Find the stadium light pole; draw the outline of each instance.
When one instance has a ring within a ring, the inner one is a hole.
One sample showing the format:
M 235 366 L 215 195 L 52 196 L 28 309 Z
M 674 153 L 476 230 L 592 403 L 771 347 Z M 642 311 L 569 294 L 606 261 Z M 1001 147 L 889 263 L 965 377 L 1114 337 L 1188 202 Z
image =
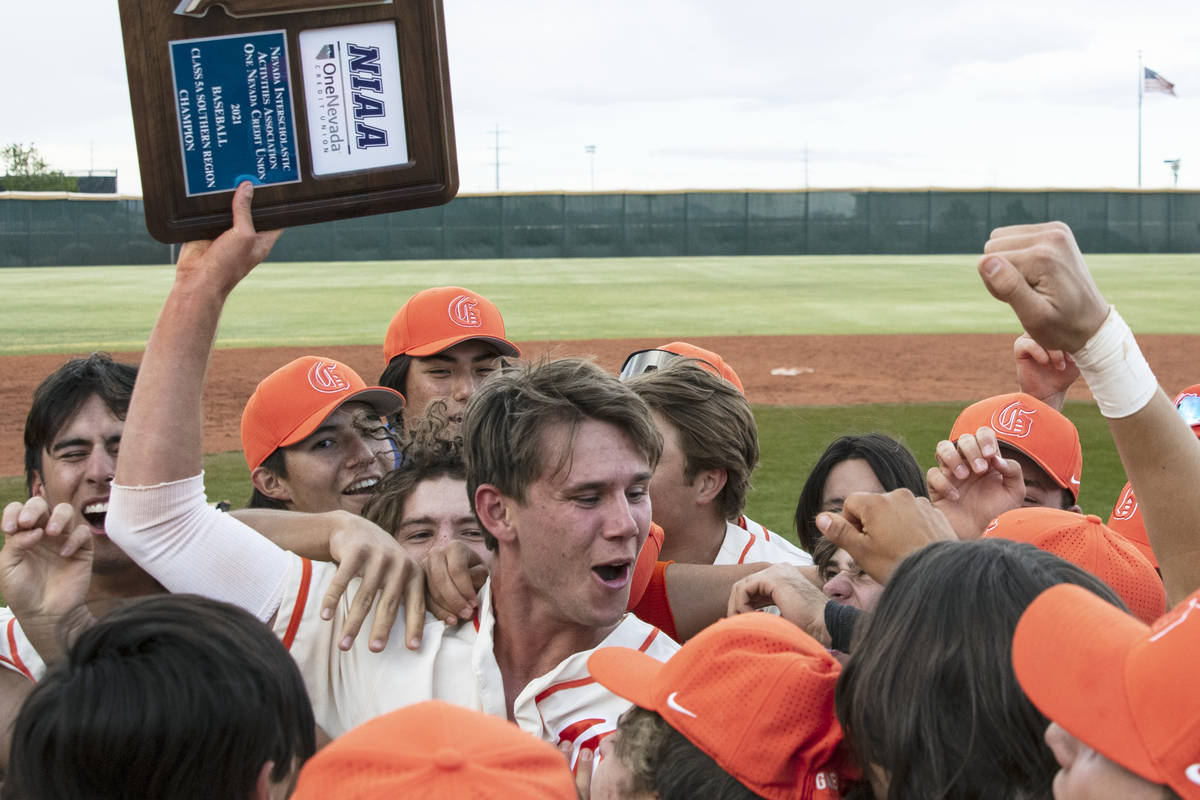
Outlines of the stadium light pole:
M 1167 164 L 1171 170 L 1173 178 L 1173 188 L 1178 189 L 1178 178 L 1180 167 L 1181 159 L 1177 158 L 1175 159 L 1165 159 L 1163 163 Z
M 595 163 L 596 145 L 590 144 L 585 146 L 585 152 L 588 154 L 590 163 L 590 190 L 594 192 L 595 190 Z

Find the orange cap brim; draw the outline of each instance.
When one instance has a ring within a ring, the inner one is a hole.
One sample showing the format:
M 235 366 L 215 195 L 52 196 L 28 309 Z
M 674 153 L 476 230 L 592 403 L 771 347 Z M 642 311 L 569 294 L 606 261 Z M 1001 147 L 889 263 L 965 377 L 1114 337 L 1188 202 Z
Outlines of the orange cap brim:
M 1078 500 L 1078 487 L 1070 485 L 1069 481 L 1065 481 L 1056 474 L 1053 468 L 1042 459 L 1015 444 L 1010 441 L 1002 439 L 998 436 L 997 439 L 1000 446 L 1009 448 L 1020 453 L 1038 465 L 1055 484 L 1070 493 L 1073 500 Z
M 1075 584 L 1060 584 L 1047 589 L 1032 602 L 1021 617 L 1014 633 L 1012 655 L 1014 671 L 1023 691 L 1043 714 L 1100 754 L 1155 783 L 1163 780 L 1137 734 L 1139 725 L 1130 708 L 1125 674 L 1125 663 L 1132 648 L 1147 637 L 1149 627 L 1097 595 Z
M 592 676 L 602 685 L 618 695 L 643 708 L 658 711 L 658 704 L 654 699 L 653 684 L 655 679 L 665 664 L 638 650 L 622 647 L 601 647 L 588 658 L 587 667 Z
M 336 398 L 304 419 L 277 446 L 284 447 L 298 443 L 313 433 L 329 415 L 346 403 L 351 402 L 364 402 L 370 405 L 382 416 L 388 416 L 403 408 L 405 401 L 400 393 L 385 387 L 376 387 L 358 391 L 347 397 Z
M 435 355 L 465 341 L 478 340 L 487 342 L 496 346 L 501 355 L 512 357 L 520 357 L 521 353 L 517 346 L 505 339 L 494 337 L 471 335 L 465 335 L 441 339 L 408 350 L 405 354 L 414 357 L 425 357 Z

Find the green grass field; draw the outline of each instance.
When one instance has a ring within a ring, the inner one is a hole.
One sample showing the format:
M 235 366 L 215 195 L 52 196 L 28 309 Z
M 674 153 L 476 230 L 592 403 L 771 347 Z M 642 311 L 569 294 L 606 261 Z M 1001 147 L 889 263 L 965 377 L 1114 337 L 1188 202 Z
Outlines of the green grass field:
M 979 333 L 1017 330 L 1011 312 L 988 295 L 976 273 L 974 256 L 782 256 L 625 259 L 267 263 L 251 275 L 230 299 L 217 344 L 224 347 L 377 343 L 394 311 L 412 293 L 432 285 L 467 285 L 493 300 L 504 312 L 511 337 L 522 340 L 722 335 L 921 332 L 930 333 Z M 0 296 L 10 299 L 0 320 L 0 354 L 141 349 L 173 276 L 169 266 L 0 269 Z M 1200 333 L 1192 299 L 1200 295 L 1200 255 L 1098 255 L 1089 259 L 1101 288 L 1135 330 L 1144 333 Z
M 504 310 L 511 337 L 520 340 L 706 335 L 1015 332 L 1018 327 L 1010 311 L 987 294 L 975 271 L 975 256 L 776 257 L 309 263 L 268 263 L 252 274 L 229 300 L 217 345 L 222 347 L 376 343 L 397 306 L 412 293 L 432 285 L 465 284 L 488 296 Z M 0 296 L 11 299 L 0 319 L 0 355 L 141 349 L 171 281 L 170 267 L 121 267 L 0 269 Z M 841 433 L 879 430 L 904 437 L 924 467 L 931 466 L 934 443 L 947 433 L 959 407 L 949 404 L 757 408 L 762 444 L 762 460 L 747 513 L 780 533 L 788 531 L 796 497 L 811 465 L 830 440 Z M 1102 289 L 1136 331 L 1147 333 L 1200 333 L 1193 299 L 1200 295 L 1200 255 L 1098 255 L 1088 259 Z M 1085 454 L 1082 505 L 1105 518 L 1125 479 L 1102 419 L 1091 405 L 1071 404 L 1067 412 L 1080 428 Z M 206 458 L 210 498 L 243 503 L 248 495 L 248 476 L 239 453 L 224 453 Z M 0 502 L 24 497 L 22 477 L 0 478 Z

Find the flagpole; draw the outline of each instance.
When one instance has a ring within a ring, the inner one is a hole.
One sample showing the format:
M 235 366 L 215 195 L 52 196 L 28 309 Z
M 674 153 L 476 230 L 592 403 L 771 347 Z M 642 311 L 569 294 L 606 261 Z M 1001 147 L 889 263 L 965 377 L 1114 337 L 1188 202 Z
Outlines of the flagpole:
M 1138 151 L 1137 185 L 1140 189 L 1142 185 L 1142 110 L 1143 94 L 1145 79 L 1145 74 L 1142 62 L 1142 52 L 1139 48 L 1138 55 Z

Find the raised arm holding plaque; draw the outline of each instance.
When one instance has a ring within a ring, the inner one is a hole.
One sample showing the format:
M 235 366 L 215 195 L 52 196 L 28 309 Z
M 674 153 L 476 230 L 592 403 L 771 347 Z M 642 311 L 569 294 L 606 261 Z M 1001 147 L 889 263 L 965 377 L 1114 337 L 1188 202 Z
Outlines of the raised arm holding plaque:
M 149 231 L 159 240 L 171 243 L 216 236 L 230 225 L 228 194 L 244 179 L 255 183 L 255 226 L 265 229 L 441 204 L 457 192 L 457 171 L 441 0 L 351 3 L 324 0 L 184 0 L 176 6 L 120 0 L 130 89 Z

